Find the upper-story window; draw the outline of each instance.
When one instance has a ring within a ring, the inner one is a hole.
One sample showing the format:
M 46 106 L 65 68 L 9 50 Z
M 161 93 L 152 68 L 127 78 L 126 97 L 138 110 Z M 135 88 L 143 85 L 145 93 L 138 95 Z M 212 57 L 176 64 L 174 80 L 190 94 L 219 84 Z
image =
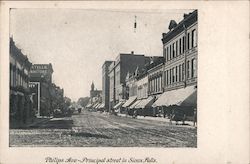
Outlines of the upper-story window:
M 169 59 L 170 61 L 172 58 L 172 46 L 171 43 L 169 49 L 170 47 L 170 50 L 169 53 L 170 51 L 169 56 L 170 56 Z
M 172 81 L 174 84 L 175 80 L 175 68 L 176 67 L 172 68 Z
M 179 42 L 179 55 L 183 54 L 182 53 L 182 39 L 180 37 Z
M 191 66 L 191 71 L 192 69 L 191 76 L 192 77 L 196 77 L 197 76 L 196 65 L 196 60 L 194 59 L 192 59 Z
M 173 43 L 172 46 L 172 52 L 173 50 L 172 58 L 174 58 L 176 54 L 175 53 L 175 43 Z
M 190 61 L 187 61 L 187 79 L 191 78 L 190 77 Z
M 188 33 L 187 36 L 187 49 L 190 49 L 190 33 Z
M 176 52 L 176 58 L 178 55 L 178 40 L 177 40 L 175 45 L 177 46 L 175 48 Z
M 179 81 L 182 81 L 181 76 L 181 63 L 179 66 Z
M 163 51 L 163 55 L 166 60 L 166 48 L 164 46 Z
M 192 40 L 191 44 L 192 48 L 197 46 L 197 40 L 196 35 L 197 37 L 196 30 L 197 29 L 193 29 L 192 32 L 192 37 L 191 35 Z
M 185 50 L 185 44 L 186 46 L 185 38 L 187 37 L 183 36 L 182 41 L 183 45 L 182 43 L 182 51 L 184 54 Z
M 166 50 L 167 56 L 167 62 L 169 59 L 169 47 L 167 47 L 167 52 Z

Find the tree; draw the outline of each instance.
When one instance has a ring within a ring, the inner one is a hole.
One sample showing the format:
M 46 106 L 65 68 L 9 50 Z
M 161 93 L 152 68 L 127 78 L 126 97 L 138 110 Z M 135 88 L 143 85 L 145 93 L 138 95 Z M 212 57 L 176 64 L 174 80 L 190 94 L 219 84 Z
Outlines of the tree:
M 90 98 L 88 97 L 82 97 L 78 99 L 77 104 L 83 106 L 81 107 L 85 107 L 88 103 Z

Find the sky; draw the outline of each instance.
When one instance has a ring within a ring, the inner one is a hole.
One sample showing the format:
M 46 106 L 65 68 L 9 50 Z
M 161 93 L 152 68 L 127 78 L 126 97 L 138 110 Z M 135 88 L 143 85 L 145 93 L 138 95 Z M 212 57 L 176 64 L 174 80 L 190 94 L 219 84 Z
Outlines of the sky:
M 129 53 L 133 50 L 135 54 L 144 54 L 147 56 L 163 56 L 162 51 L 162 41 L 161 43 L 162 33 L 168 32 L 168 26 L 171 19 L 175 20 L 178 24 L 183 18 L 183 14 L 191 12 L 193 10 L 131 10 L 73 9 L 12 9 L 10 13 L 10 36 L 12 36 L 16 44 L 29 59 L 34 64 L 44 64 L 51 63 L 54 69 L 52 80 L 54 83 L 64 89 L 65 96 L 69 97 L 75 102 L 81 97 L 89 96 L 90 86 L 93 80 L 96 88 L 101 90 L 102 86 L 102 65 L 105 60 L 114 60 L 121 53 Z M 135 15 L 137 24 L 136 30 L 134 29 Z

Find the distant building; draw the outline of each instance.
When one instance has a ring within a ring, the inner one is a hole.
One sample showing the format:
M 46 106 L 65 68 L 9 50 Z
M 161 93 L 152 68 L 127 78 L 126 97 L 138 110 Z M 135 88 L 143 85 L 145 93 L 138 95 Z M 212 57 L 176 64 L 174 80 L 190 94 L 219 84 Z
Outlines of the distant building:
M 101 103 L 102 99 L 101 100 L 102 96 L 102 90 L 99 90 L 95 89 L 95 87 L 93 81 L 91 85 L 90 96 L 90 102 L 93 103 L 97 102 Z
M 107 110 L 109 109 L 109 97 L 110 87 L 109 89 L 110 85 L 110 80 L 108 74 L 109 76 L 109 66 L 111 65 L 112 61 L 105 61 L 103 65 L 102 66 L 102 100 L 104 104 L 104 109 Z
M 32 108 L 32 101 L 29 88 L 28 86 L 30 69 L 32 64 L 28 59 L 16 45 L 12 38 L 10 38 L 10 53 L 9 57 L 10 65 L 9 81 L 10 89 L 10 114 L 9 112 L 10 118 L 10 127 L 12 127 L 16 125 L 21 125 L 26 123 L 35 116 L 34 115 Z
M 110 101 L 112 105 L 111 108 L 120 101 L 122 101 L 126 99 L 127 98 L 126 87 L 126 77 L 128 72 L 135 72 L 138 66 L 139 69 L 143 67 L 144 67 L 145 64 L 147 60 L 144 55 L 136 54 L 135 55 L 133 51 L 129 54 L 126 54 L 122 53 L 117 56 L 115 61 L 113 65 L 110 66 L 109 74 L 110 76 L 110 93 L 115 93 L 111 96 L 113 96 L 113 100 L 111 99 L 113 101 Z
M 115 85 L 115 66 L 114 68 L 115 62 L 112 62 L 109 67 L 109 75 L 108 73 L 109 77 L 109 112 L 112 109 L 115 104 L 116 100 Z
M 36 115 L 39 116 L 49 116 L 51 115 L 53 111 L 52 102 L 51 103 L 52 98 L 51 94 L 52 78 L 53 69 L 51 64 L 36 64 L 32 65 L 30 73 L 30 79 L 29 86 L 33 95 L 34 100 L 35 104 L 34 107 L 36 111 Z

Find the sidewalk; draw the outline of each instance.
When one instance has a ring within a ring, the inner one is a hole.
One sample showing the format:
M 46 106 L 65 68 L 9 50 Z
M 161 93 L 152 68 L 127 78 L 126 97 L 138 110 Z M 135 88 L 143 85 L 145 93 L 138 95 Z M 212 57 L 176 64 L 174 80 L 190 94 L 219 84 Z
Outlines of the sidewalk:
M 49 121 L 51 118 L 34 118 L 33 122 L 30 120 L 26 121 L 28 122 L 24 124 L 25 123 L 16 122 L 18 121 L 12 122 L 12 124 L 10 125 L 10 129 L 23 129 L 30 128 L 42 123 Z
M 170 119 L 162 117 L 158 117 L 146 116 L 147 117 L 141 116 L 137 116 L 136 120 L 137 119 L 148 120 L 156 121 L 160 121 L 163 122 L 170 123 Z M 182 125 L 182 122 L 179 122 L 179 125 L 184 126 L 193 126 L 193 122 L 191 121 L 185 121 L 185 125 Z M 123 117 L 127 117 L 131 118 L 133 117 L 125 114 L 118 113 L 117 116 Z M 176 122 L 174 121 L 172 121 L 172 123 L 174 126 Z

